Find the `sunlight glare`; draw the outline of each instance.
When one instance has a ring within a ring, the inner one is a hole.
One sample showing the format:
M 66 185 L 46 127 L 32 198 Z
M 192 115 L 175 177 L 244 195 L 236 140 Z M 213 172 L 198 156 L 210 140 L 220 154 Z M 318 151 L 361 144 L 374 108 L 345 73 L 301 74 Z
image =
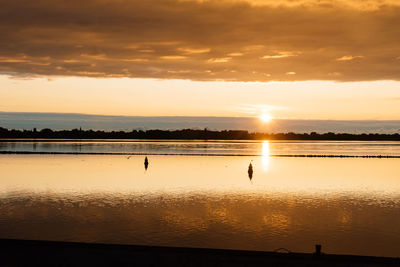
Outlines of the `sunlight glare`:
M 272 121 L 273 118 L 271 114 L 265 113 L 261 115 L 260 118 L 262 122 L 267 123 L 271 121 Z
M 263 141 L 262 144 L 262 162 L 264 172 L 269 170 L 270 160 L 270 145 L 269 141 Z

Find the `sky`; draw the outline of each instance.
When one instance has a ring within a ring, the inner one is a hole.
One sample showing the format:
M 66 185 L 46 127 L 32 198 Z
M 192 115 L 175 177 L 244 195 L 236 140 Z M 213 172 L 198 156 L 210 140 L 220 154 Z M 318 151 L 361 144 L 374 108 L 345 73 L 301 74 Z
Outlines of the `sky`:
M 190 0 L 68 0 L 14 1 L 0 0 L 0 112 L 38 112 L 71 113 L 135 116 L 192 116 L 257 117 L 266 113 L 278 119 L 323 120 L 400 120 L 400 5 L 400 1 L 392 0 L 215 0 L 194 1 Z

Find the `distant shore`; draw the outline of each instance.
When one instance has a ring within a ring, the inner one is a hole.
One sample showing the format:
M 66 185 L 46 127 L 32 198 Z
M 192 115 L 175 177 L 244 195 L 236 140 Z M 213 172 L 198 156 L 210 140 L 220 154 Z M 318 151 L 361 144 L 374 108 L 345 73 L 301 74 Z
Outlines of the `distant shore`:
M 0 155 L 8 154 L 35 155 L 111 155 L 134 156 L 147 156 L 151 155 L 166 156 L 171 156 L 169 155 L 178 156 L 221 156 L 225 157 L 234 156 L 236 157 L 241 156 L 245 157 L 254 156 L 264 156 L 260 154 L 226 154 L 222 153 L 218 154 L 206 153 L 163 153 L 141 152 L 54 152 L 50 152 L 42 151 L 38 152 L 34 151 L 0 151 Z M 303 158 L 377 158 L 382 159 L 386 158 L 389 159 L 400 158 L 400 156 L 392 155 L 343 155 L 339 154 L 337 155 L 329 154 L 323 155 L 325 154 L 279 154 L 275 155 L 268 155 L 268 157 L 280 157 Z
M 164 247 L 154 246 L 121 245 L 86 243 L 43 241 L 0 239 L 0 246 L 1 252 L 0 265 L 5 266 L 216 266 L 221 267 L 230 266 L 399 266 L 400 258 L 389 258 L 365 256 L 339 255 L 317 253 L 307 253 L 277 252 L 252 251 L 217 249 L 197 248 Z
M 244 130 L 229 130 L 215 131 L 206 129 L 202 130 L 187 129 L 177 130 L 149 130 L 145 131 L 139 130 L 134 130 L 129 132 L 125 131 L 100 131 L 76 129 L 68 130 L 58 130 L 46 129 L 38 130 L 34 129 L 30 130 L 26 130 L 8 129 L 0 127 L 0 141 L 24 141 L 20 139 L 29 139 L 33 140 L 38 139 L 70 140 L 107 139 L 157 140 L 286 140 L 319 141 L 400 141 L 400 133 L 388 134 L 383 134 L 373 133 L 366 134 L 332 133 L 334 132 L 322 133 L 313 132 L 311 133 L 271 133 L 251 132 Z

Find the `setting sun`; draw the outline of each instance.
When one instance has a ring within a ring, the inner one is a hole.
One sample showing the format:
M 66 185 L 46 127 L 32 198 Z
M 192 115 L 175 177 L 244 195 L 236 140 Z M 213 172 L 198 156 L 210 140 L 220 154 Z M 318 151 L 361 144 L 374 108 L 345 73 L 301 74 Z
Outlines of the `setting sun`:
M 269 113 L 265 113 L 261 115 L 259 116 L 261 117 L 259 117 L 262 122 L 267 123 L 271 121 L 272 121 L 273 118 L 272 115 L 268 114 Z
M 123 265 L 181 266 L 186 265 L 270 265 L 395 266 L 400 257 L 400 43 L 400 0 L 18 0 L 0 0 L 0 232 L 0 266 L 62 265 L 65 259 L 75 265 Z

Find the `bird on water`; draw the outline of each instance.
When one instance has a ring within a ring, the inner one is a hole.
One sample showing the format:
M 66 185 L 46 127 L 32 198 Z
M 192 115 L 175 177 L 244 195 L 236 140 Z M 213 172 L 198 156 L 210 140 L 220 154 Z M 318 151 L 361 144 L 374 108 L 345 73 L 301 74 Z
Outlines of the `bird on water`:
M 248 175 L 250 179 L 251 180 L 253 176 L 253 167 L 251 161 L 248 168 Z
M 146 155 L 144 162 L 145 170 L 147 170 L 149 163 L 147 156 Z

